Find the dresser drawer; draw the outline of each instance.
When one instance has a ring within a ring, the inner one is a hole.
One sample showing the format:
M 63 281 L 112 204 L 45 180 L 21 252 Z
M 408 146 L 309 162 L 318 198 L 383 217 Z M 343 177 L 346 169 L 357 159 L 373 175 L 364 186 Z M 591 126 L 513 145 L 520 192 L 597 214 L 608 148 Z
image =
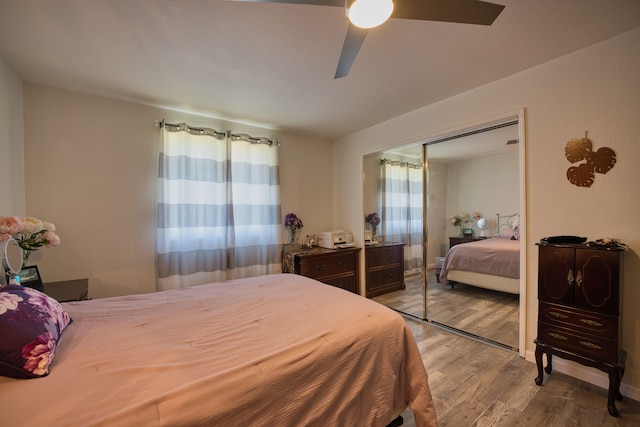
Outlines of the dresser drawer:
M 592 335 L 549 324 L 539 321 L 538 326 L 538 340 L 542 343 L 552 345 L 569 351 L 573 351 L 578 354 L 612 363 L 616 363 L 618 354 L 618 341 Z
M 613 316 L 609 316 L 564 306 L 540 302 L 539 309 L 539 321 L 568 328 L 614 340 L 618 338 L 618 318 Z
M 348 276 L 342 276 L 325 279 L 322 280 L 324 283 L 338 287 L 354 293 L 359 293 L 357 292 L 356 275 L 350 275 Z
M 386 268 L 382 268 L 367 272 L 367 280 L 366 297 L 370 298 L 394 291 L 405 289 L 404 280 L 404 274 L 403 270 L 399 265 Z
M 384 266 L 402 264 L 403 262 L 403 246 L 388 246 L 390 247 L 371 248 L 367 248 L 366 253 L 366 260 L 368 269 Z
M 403 272 L 401 268 L 396 266 L 367 272 L 367 283 L 370 289 L 373 290 L 377 288 L 391 284 L 401 284 L 403 281 Z
M 317 279 L 328 276 L 347 273 L 353 273 L 355 268 L 355 257 L 353 252 L 347 252 L 321 256 L 311 258 L 308 265 L 309 277 Z

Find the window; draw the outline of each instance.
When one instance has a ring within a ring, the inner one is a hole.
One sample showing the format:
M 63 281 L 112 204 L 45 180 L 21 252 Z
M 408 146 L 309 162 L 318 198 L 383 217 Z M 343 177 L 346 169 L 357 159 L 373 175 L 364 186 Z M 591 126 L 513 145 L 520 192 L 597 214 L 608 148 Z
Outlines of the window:
M 157 224 L 157 265 L 159 290 L 196 285 L 216 281 L 280 272 L 280 207 L 277 146 L 267 139 L 217 132 L 211 129 L 194 129 L 185 124 L 173 125 L 165 124 L 163 131 L 163 147 L 160 155 Z

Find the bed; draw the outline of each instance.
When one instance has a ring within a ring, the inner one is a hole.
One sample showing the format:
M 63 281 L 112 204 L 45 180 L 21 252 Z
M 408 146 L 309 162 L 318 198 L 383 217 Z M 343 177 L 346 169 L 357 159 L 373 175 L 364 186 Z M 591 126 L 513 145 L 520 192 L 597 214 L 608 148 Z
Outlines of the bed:
M 445 284 L 451 282 L 462 283 L 488 289 L 515 294 L 520 294 L 520 269 L 519 214 L 505 215 L 496 214 L 496 231 L 493 237 L 456 245 L 451 247 L 445 258 L 440 274 L 440 283 Z
M 0 378 L 0 397 L 3 425 L 37 426 L 44 425 L 87 426 L 197 425 L 236 426 L 331 426 L 335 425 L 384 426 L 395 420 L 408 406 L 414 413 L 417 426 L 435 426 L 437 422 L 423 362 L 412 334 L 402 317 L 393 311 L 368 299 L 305 277 L 291 274 L 277 274 L 155 293 L 58 304 L 72 320 L 61 334 L 53 360 L 44 374 L 32 379 Z M 16 297 L 0 291 L 0 314 L 13 310 L 6 302 Z

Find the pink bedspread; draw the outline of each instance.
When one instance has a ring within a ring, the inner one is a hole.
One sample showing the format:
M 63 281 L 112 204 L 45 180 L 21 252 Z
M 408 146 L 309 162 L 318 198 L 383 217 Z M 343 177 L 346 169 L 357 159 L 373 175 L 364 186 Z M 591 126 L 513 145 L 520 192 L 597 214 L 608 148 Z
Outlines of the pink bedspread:
M 506 238 L 489 238 L 472 242 L 456 245 L 451 248 L 445 258 L 444 262 L 440 275 L 440 283 L 444 284 L 448 283 L 447 276 L 449 270 L 461 270 L 491 275 L 513 278 L 519 278 L 519 241 Z
M 388 308 L 359 296 L 297 275 L 285 274 L 232 281 L 152 294 L 119 297 L 63 304 L 75 321 L 64 331 L 48 377 L 24 380 L 0 377 L 1 424 L 10 426 L 156 426 L 384 426 L 408 406 L 414 411 L 417 427 L 437 425 L 426 373 L 416 342 L 402 317 Z

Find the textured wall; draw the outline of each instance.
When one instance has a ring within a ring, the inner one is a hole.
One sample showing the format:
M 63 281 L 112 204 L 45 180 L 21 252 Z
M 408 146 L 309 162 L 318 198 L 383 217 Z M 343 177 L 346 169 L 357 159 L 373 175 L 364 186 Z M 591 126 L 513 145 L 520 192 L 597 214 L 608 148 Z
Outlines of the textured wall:
M 354 134 L 335 142 L 334 167 L 337 181 L 350 184 L 335 189 L 336 220 L 358 230 L 362 221 L 362 186 L 360 182 L 363 155 L 383 149 L 408 144 L 510 112 L 525 108 L 526 124 L 526 197 L 527 204 L 526 243 L 526 319 L 525 342 L 529 359 L 534 349 L 533 340 L 536 336 L 537 306 L 537 255 L 535 243 L 544 236 L 563 234 L 583 235 L 593 239 L 607 236 L 620 239 L 629 245 L 624 262 L 623 344 L 629 354 L 624 383 L 640 398 L 640 312 L 635 307 L 640 298 L 640 287 L 636 286 L 640 271 L 640 229 L 637 225 L 640 208 L 640 152 L 638 145 L 640 106 L 640 28 L 622 35 L 523 72 L 420 109 Z M 567 181 L 565 173 L 570 164 L 563 155 L 566 141 L 583 136 L 586 129 L 596 147 L 606 146 L 614 149 L 618 155 L 618 164 L 606 175 L 599 175 L 591 188 L 578 188 Z M 583 377 L 584 371 L 570 366 L 564 370 Z
M 2 190 L 0 194 L 0 216 L 9 215 L 24 215 L 24 169 L 22 95 L 22 81 L 0 56 L 0 183 L 2 183 Z
M 90 278 L 90 294 L 93 298 L 155 291 L 155 202 L 160 130 L 154 126 L 154 121 L 164 118 L 169 122 L 185 121 L 193 125 L 278 138 L 282 144 L 280 148 L 281 199 L 283 211 L 295 211 L 305 222 L 304 232 L 316 232 L 332 226 L 332 144 L 327 141 L 291 135 L 130 103 L 39 86 L 26 84 L 24 92 L 26 195 L 27 214 L 55 222 L 63 243 L 55 249 L 44 249 L 34 255 L 44 279 L 50 281 L 86 277 Z M 284 226 L 281 239 L 287 238 Z

